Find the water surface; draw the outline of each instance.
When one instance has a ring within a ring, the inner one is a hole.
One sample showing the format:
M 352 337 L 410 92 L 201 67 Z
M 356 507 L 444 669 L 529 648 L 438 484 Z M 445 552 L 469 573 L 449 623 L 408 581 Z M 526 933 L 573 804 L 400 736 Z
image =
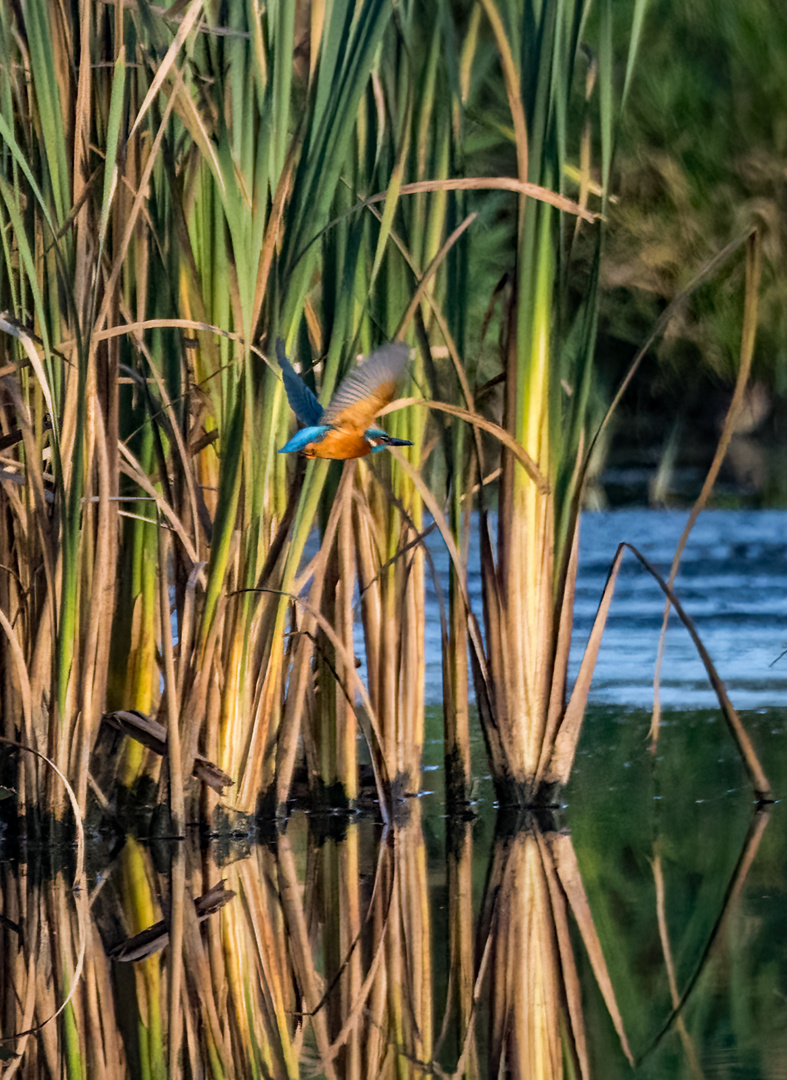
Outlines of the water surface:
M 787 616 L 787 511 L 711 510 L 701 514 L 683 554 L 675 588 L 738 707 L 746 710 L 783 704 L 787 688 Z M 664 606 L 663 592 L 632 555 L 627 553 L 621 569 L 591 692 L 591 702 L 648 708 L 652 704 L 654 667 Z M 623 509 L 586 513 L 582 519 L 571 672 L 575 676 L 617 545 L 624 540 L 636 546 L 666 579 L 688 512 Z M 662 703 L 665 707 L 700 708 L 717 703 L 689 636 L 673 614 L 668 632 L 661 684 Z M 436 591 L 431 584 L 428 588 L 427 692 L 439 701 L 441 645 Z M 445 591 L 449 563 L 439 536 L 432 534 L 428 542 Z M 476 551 L 470 561 L 469 592 L 479 618 L 482 608 Z

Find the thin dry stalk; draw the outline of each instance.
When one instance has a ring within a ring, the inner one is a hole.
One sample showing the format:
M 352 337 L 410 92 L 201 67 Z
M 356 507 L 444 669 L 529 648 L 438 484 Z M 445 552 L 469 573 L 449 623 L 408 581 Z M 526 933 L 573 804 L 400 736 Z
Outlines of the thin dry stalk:
M 759 231 L 755 231 L 748 237 L 746 265 L 746 287 L 744 303 L 744 320 L 738 373 L 733 394 L 713 458 L 700 492 L 682 532 L 674 553 L 667 584 L 672 588 L 675 583 L 681 559 L 690 534 L 713 489 L 735 429 L 743 404 L 753 359 L 758 317 L 759 298 L 762 270 L 762 239 Z M 650 734 L 654 753 L 657 745 L 661 713 L 660 682 L 667 628 L 671 604 L 666 600 L 654 674 L 654 698 Z

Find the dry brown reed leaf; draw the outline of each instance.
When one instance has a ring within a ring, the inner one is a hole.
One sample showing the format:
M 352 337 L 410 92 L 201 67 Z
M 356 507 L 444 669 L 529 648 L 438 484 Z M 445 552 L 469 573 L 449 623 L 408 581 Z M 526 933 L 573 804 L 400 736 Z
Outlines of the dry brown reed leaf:
M 297 151 L 300 146 L 301 132 L 297 129 L 288 149 L 284 165 L 274 195 L 259 259 L 251 325 L 258 325 L 262 314 L 264 299 L 270 276 L 276 248 L 279 243 L 282 224 L 287 206 L 287 198 L 291 193 L 297 157 Z
M 549 485 L 536 464 L 521 444 L 502 427 L 477 413 L 447 403 L 420 398 L 403 398 L 395 401 L 380 411 L 380 416 L 409 406 L 418 406 L 455 416 L 466 421 L 474 427 L 488 432 L 496 437 L 503 446 L 510 450 L 523 467 L 528 475 L 534 482 L 541 493 L 545 494 L 549 493 Z
M 129 130 L 127 139 L 130 140 L 140 125 L 149 108 L 157 97 L 161 88 L 166 80 L 187 37 L 202 12 L 203 0 L 191 0 L 188 10 L 179 25 L 178 30 L 165 55 L 158 67 L 147 93 Z
M 399 194 L 404 195 L 435 191 L 472 190 L 502 190 L 525 196 L 548 203 L 561 210 L 591 222 L 599 220 L 600 215 L 589 211 L 576 202 L 539 185 L 507 176 L 477 177 L 419 181 L 402 185 Z M 359 205 L 364 207 L 383 201 L 387 198 L 387 190 L 363 199 Z
M 133 201 L 125 218 L 123 234 L 114 253 L 115 258 L 105 285 L 102 303 L 91 331 L 91 337 L 106 326 L 111 307 L 116 301 L 116 293 L 118 282 L 126 265 L 128 250 L 136 228 L 138 219 L 148 197 L 149 187 L 154 167 L 157 161 L 175 103 L 178 91 L 183 85 L 183 72 L 177 71 L 175 89 L 165 105 L 158 130 L 145 160 Z M 195 12 L 201 7 L 202 0 L 193 0 Z
M 38 350 L 31 335 L 12 318 L 7 311 L 0 314 L 0 330 L 16 338 L 21 343 L 33 369 L 46 404 L 49 415 L 53 419 L 57 415 L 55 411 L 51 391 Z
M 148 349 L 141 340 L 137 339 L 136 346 L 143 354 L 155 381 L 164 413 L 167 418 L 166 433 L 177 449 L 181 467 L 180 474 L 184 481 L 188 497 L 188 505 L 190 510 L 192 535 L 196 551 L 200 554 L 200 541 L 204 531 L 200 527 L 203 517 L 191 462 L 193 451 L 186 447 L 180 423 L 168 394 L 164 380 Z M 151 407 L 151 413 L 155 422 L 160 422 L 160 416 Z
M 507 98 L 513 121 L 518 174 L 521 181 L 526 181 L 529 172 L 528 163 L 528 133 L 520 78 L 511 48 L 511 44 L 498 8 L 491 0 L 481 0 L 481 6 L 491 26 L 500 57 Z
M 113 727 L 139 742 L 160 756 L 167 756 L 168 738 L 167 728 L 138 710 L 116 710 L 112 712 L 103 714 L 102 719 Z M 233 784 L 232 778 L 225 773 L 203 755 L 197 754 L 193 761 L 192 775 L 198 779 L 220 795 L 224 794 L 224 788 Z
M 93 332 L 91 337 L 94 342 L 98 342 L 124 336 L 132 335 L 137 339 L 147 331 L 158 329 L 178 329 L 199 331 L 245 345 L 245 338 L 241 334 L 204 321 L 187 318 L 151 318 L 131 320 L 122 324 L 109 326 Z M 264 351 L 250 343 L 249 350 L 267 363 L 271 370 L 277 371 L 277 366 L 269 360 Z M 61 348 L 72 347 L 74 342 L 62 343 Z M 217 368 L 210 377 L 216 377 L 221 369 Z
M 553 674 L 548 711 L 542 750 L 537 769 L 535 782 L 536 788 L 540 785 L 553 750 L 556 734 L 565 710 L 565 700 L 573 625 L 574 604 L 579 554 L 579 526 L 574 529 L 564 583 L 558 594 L 562 596 L 562 604 L 558 619 L 557 637 L 553 663 Z
M 475 414 L 474 398 L 469 383 L 447 320 L 440 306 L 436 301 L 433 292 L 426 290 L 422 297 L 427 303 L 447 349 L 468 410 Z M 398 233 L 392 229 L 390 236 L 416 278 L 420 277 L 420 270 L 405 243 Z M 476 440 L 477 456 L 480 462 L 482 457 L 480 440 L 478 429 L 473 427 L 473 433 Z M 421 334 L 423 348 L 429 353 L 429 341 L 425 331 Z M 370 208 L 377 220 L 382 221 L 378 211 Z M 400 323 L 400 329 L 393 336 L 398 337 L 404 324 L 403 319 Z M 388 406 L 379 415 L 391 410 Z M 479 465 L 479 471 L 484 471 Z
M 625 549 L 622 544 L 616 553 L 610 568 L 599 606 L 583 656 L 579 671 L 566 708 L 562 716 L 552 747 L 549 762 L 542 772 L 546 782 L 563 784 L 567 781 L 572 767 L 594 671 L 602 641 L 617 578 Z
M 172 529 L 178 536 L 189 559 L 194 567 L 200 564 L 197 551 L 185 527 L 177 514 L 147 476 L 142 467 L 133 454 L 124 444 L 120 442 L 119 447 L 124 461 L 120 467 L 122 472 L 137 483 L 155 503 L 162 517 L 166 519 Z M 202 583 L 204 588 L 204 572 L 201 571 Z

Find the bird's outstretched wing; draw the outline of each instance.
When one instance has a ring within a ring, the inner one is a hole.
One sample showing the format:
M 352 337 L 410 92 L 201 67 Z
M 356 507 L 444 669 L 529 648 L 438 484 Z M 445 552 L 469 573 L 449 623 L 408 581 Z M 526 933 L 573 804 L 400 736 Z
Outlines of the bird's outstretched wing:
M 290 363 L 286 355 L 284 343 L 280 338 L 276 340 L 276 355 L 283 374 L 283 380 L 288 400 L 291 408 L 301 422 L 308 427 L 314 427 L 321 423 L 323 416 L 323 409 L 316 396 L 296 372 Z
M 328 406 L 322 414 L 320 422 L 347 431 L 364 432 L 381 409 L 393 400 L 398 382 L 405 368 L 409 353 L 409 347 L 401 342 L 387 343 L 373 353 L 346 376 Z

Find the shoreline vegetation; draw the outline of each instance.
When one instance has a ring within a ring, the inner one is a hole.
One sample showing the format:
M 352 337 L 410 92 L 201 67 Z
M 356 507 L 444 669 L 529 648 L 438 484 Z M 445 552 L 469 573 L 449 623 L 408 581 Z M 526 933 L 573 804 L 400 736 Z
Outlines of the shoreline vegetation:
M 481 0 L 476 4 L 352 1 L 255 6 L 194 0 L 169 9 L 81 2 L 68 8 L 32 0 L 0 11 L 0 609 L 2 738 L 35 752 L 4 754 L 0 781 L 15 792 L 18 815 L 66 815 L 69 801 L 49 762 L 71 787 L 80 815 L 154 790 L 176 836 L 193 820 L 211 825 L 220 809 L 271 817 L 285 815 L 297 780 L 314 808 L 356 806 L 363 770 L 371 768 L 382 820 L 392 821 L 398 799 L 419 792 L 424 734 L 424 587 L 431 570 L 422 534 L 437 528 L 451 557 L 451 580 L 441 603 L 445 755 L 449 804 L 462 807 L 471 791 L 469 685 L 473 685 L 498 801 L 512 807 L 550 806 L 568 780 L 615 572 L 577 686 L 567 687 L 578 525 L 585 485 L 610 417 L 646 354 L 692 297 L 723 273 L 744 274 L 738 382 L 727 423 L 740 407 L 752 362 L 761 276 L 761 233 L 749 226 L 706 260 L 663 311 L 615 392 L 606 395 L 597 360 L 601 270 L 617 131 L 636 73 L 646 4 Z M 410 346 L 406 384 L 381 421 L 398 445 L 362 461 L 287 460 L 276 452 L 294 432 L 274 347 L 278 339 L 324 407 L 358 356 L 396 339 Z M 479 514 L 482 604 L 474 611 L 466 591 L 471 514 Z M 353 636 L 355 605 L 360 605 L 367 680 L 358 678 Z M 770 787 L 750 746 L 744 749 L 757 796 L 768 799 Z M 315 528 L 322 543 L 306 564 L 303 553 Z M 745 735 L 722 703 L 742 753 Z

